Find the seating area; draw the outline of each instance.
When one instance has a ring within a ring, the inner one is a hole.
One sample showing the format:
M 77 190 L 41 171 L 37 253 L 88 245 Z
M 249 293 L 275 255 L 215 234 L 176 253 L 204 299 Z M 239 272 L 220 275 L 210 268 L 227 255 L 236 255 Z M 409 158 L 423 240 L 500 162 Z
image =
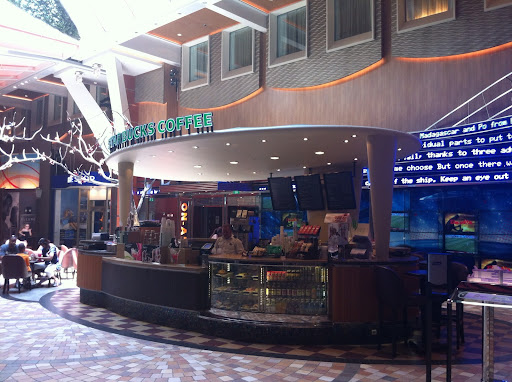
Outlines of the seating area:
M 74 279 L 78 269 L 77 254 L 77 249 L 62 246 L 58 253 L 60 267 L 57 268 L 52 276 L 45 275 L 44 268 L 34 270 L 34 265 L 38 261 L 31 260 L 32 273 L 28 271 L 25 261 L 22 257 L 15 255 L 7 255 L 3 257 L 0 263 L 0 271 L 4 279 L 3 290 L 3 294 L 9 293 L 12 280 L 15 280 L 15 284 L 19 294 L 24 290 L 30 290 L 33 288 L 45 286 L 49 287 L 61 285 L 64 273 L 68 280 L 71 273 L 71 279 Z M 31 256 L 32 260 L 38 258 L 33 250 L 27 249 L 27 253 Z
M 429 266 L 427 270 L 420 270 L 409 272 L 405 275 L 400 275 L 394 270 L 388 267 L 376 266 L 375 271 L 378 305 L 379 324 L 378 335 L 378 345 L 380 349 L 382 343 L 390 339 L 392 343 L 392 357 L 397 355 L 397 341 L 402 338 L 406 344 L 414 330 L 422 331 L 420 344 L 426 344 L 426 332 L 430 331 L 429 336 L 434 335 L 436 340 L 440 340 L 442 327 L 447 325 L 447 318 L 443 308 L 444 304 L 460 282 L 466 280 L 469 272 L 465 264 L 450 261 L 449 255 L 443 254 L 433 254 L 427 262 L 436 266 Z M 455 323 L 455 334 L 457 350 L 464 341 L 464 312 L 462 304 L 456 304 L 455 313 L 452 318 Z M 407 289 L 405 281 L 409 277 L 415 277 L 419 282 L 419 291 L 413 292 Z M 436 276 L 429 276 L 429 271 L 433 272 L 435 267 L 442 267 L 436 270 Z M 426 318 L 430 313 L 430 320 Z

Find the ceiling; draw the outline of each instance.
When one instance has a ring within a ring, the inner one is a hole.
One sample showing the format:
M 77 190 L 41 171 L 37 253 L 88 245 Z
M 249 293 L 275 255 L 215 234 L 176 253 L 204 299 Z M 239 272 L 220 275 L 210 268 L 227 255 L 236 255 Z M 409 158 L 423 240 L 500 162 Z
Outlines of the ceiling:
M 238 181 L 261 180 L 272 176 L 287 176 L 303 174 L 310 168 L 337 167 L 351 165 L 355 162 L 362 168 L 368 165 L 366 140 L 369 135 L 391 135 L 397 138 L 397 159 L 411 155 L 420 148 L 420 141 L 411 134 L 381 128 L 350 126 L 329 126 L 293 125 L 274 127 L 239 128 L 221 130 L 210 133 L 194 134 L 148 142 L 117 150 L 107 158 L 107 164 L 116 169 L 120 162 L 134 162 L 133 176 L 181 181 Z
M 62 72 L 68 70 L 81 70 L 84 83 L 107 85 L 105 70 L 94 70 L 94 65 L 103 62 L 107 56 L 114 54 L 122 62 L 124 74 L 139 75 L 156 69 L 167 63 L 179 67 L 181 58 L 181 45 L 240 23 L 266 33 L 268 13 L 298 1 L 291 0 L 152 0 L 150 5 L 139 0 L 90 0 L 86 1 L 60 0 L 79 32 L 80 40 L 76 40 L 36 19 L 6 0 L 0 0 L 0 107 L 4 110 L 10 107 L 29 108 L 28 104 L 20 99 L 3 96 L 13 93 L 18 96 L 22 88 L 42 96 L 48 94 L 66 94 L 59 77 Z M 22 98 L 36 99 L 36 95 L 21 94 Z

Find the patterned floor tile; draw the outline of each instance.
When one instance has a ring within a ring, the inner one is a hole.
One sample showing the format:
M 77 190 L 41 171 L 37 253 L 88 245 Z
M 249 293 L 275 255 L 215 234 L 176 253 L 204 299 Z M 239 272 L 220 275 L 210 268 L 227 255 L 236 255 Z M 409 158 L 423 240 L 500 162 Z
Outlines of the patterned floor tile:
M 374 346 L 318 346 L 262 344 L 250 344 L 149 324 L 117 315 L 104 309 L 85 305 L 79 302 L 79 290 L 75 287 L 66 288 L 49 288 L 49 297 L 44 304 L 26 300 L 23 292 L 18 300 L 15 292 L 6 298 L 0 298 L 0 381 L 11 381 L 144 381 L 299 381 L 410 381 L 425 380 L 426 370 L 423 356 L 404 344 L 399 344 L 397 357 L 392 359 L 390 345 L 386 344 L 380 351 Z M 481 324 L 480 309 L 466 309 L 465 335 L 467 341 L 454 356 L 455 365 L 452 370 L 452 381 L 481 381 Z M 509 350 L 512 344 L 511 312 L 496 309 L 495 334 L 495 378 L 504 380 L 512 378 L 512 354 Z M 432 381 L 446 380 L 445 353 L 439 352 L 433 355 Z M 438 342 L 440 349 L 445 343 L 446 333 L 442 332 Z

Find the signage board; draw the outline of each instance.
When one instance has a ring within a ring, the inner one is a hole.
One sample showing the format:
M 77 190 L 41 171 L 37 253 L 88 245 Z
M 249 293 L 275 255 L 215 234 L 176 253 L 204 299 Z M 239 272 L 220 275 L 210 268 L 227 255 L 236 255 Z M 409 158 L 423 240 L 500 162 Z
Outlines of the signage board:
M 422 147 L 418 152 L 407 157 L 396 161 L 394 169 L 394 185 L 400 186 L 445 185 L 454 184 L 512 182 L 512 116 L 460 126 L 436 130 L 417 132 L 412 134 L 421 139 Z
M 161 120 L 157 122 L 150 122 L 145 124 L 132 127 L 112 136 L 108 141 L 108 145 L 111 153 L 120 148 L 147 141 L 154 141 L 156 138 L 156 133 L 161 133 L 161 139 L 170 137 L 175 136 L 178 131 L 181 136 L 181 131 L 186 130 L 190 135 L 193 131 L 196 133 L 202 133 L 213 132 L 213 112 L 202 113 Z

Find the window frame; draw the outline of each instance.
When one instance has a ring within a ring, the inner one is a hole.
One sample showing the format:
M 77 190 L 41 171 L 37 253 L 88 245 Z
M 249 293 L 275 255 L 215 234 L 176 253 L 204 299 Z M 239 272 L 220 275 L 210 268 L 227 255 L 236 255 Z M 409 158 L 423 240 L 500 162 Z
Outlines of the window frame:
M 269 30 L 268 59 L 268 67 L 270 68 L 293 62 L 302 60 L 308 58 L 309 32 L 308 16 L 309 12 L 308 2 L 304 0 L 289 6 L 285 7 L 269 14 Z M 305 7 L 306 15 L 306 26 L 305 45 L 305 49 L 301 51 L 285 55 L 286 56 L 277 57 L 277 17 L 284 14 Z
M 456 19 L 456 0 L 448 0 L 451 4 L 451 10 L 450 5 L 447 11 L 417 19 L 409 21 L 406 21 L 406 0 L 397 0 L 397 33 L 402 33 L 414 30 L 421 28 L 438 24 L 454 20 Z
M 490 11 L 508 6 L 512 6 L 512 0 L 484 0 L 484 11 Z
M 249 74 L 254 73 L 255 53 L 255 30 L 249 27 L 244 25 L 236 25 L 236 26 L 223 30 L 221 36 L 221 48 L 222 52 L 221 57 L 221 81 L 226 80 L 238 77 Z M 229 69 L 230 57 L 230 37 L 231 33 L 245 28 L 250 28 L 251 30 L 251 64 L 249 65 L 232 70 Z
M 328 52 L 350 47 L 356 45 L 375 40 L 375 0 L 366 0 L 370 2 L 371 21 L 371 31 L 363 33 L 339 40 L 335 41 L 334 36 L 335 17 L 334 10 L 334 0 L 326 0 L 326 51 Z
M 210 68 L 211 46 L 209 36 L 207 36 L 182 44 L 182 59 L 181 82 L 181 90 L 185 91 L 204 86 L 209 85 L 210 77 Z M 193 81 L 189 81 L 190 75 L 189 65 L 190 59 L 190 48 L 204 42 L 207 42 L 208 50 L 208 56 L 206 76 L 205 78 Z

